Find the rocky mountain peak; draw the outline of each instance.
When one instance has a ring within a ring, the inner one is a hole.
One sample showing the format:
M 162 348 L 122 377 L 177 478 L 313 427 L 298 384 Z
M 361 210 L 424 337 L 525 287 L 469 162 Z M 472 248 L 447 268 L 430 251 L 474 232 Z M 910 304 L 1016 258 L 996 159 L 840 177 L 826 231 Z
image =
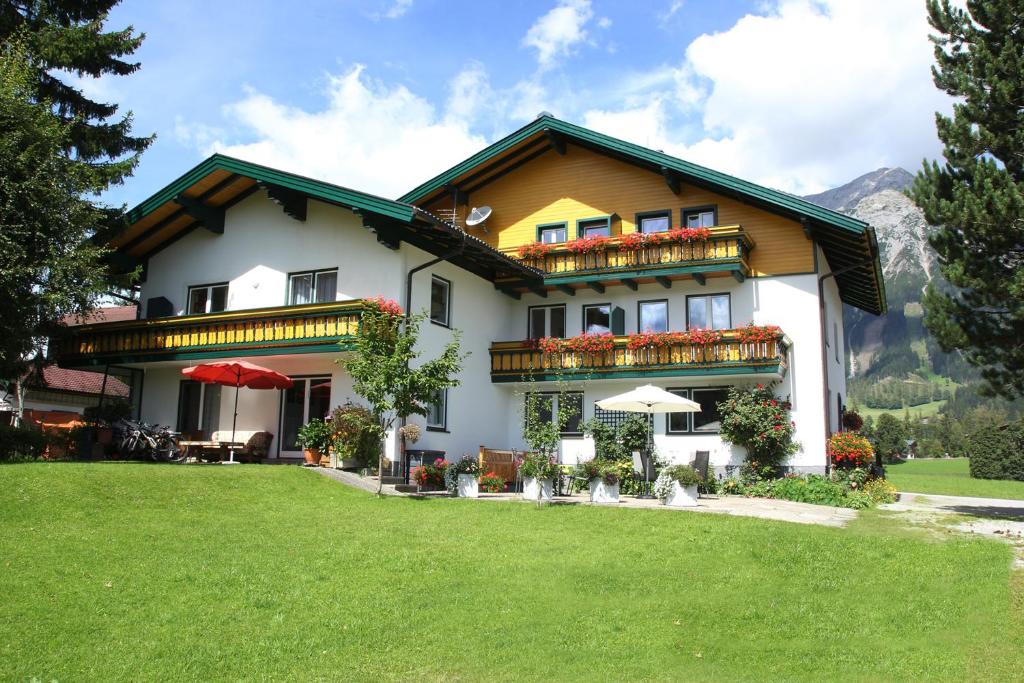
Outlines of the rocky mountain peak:
M 845 184 L 821 193 L 805 196 L 805 199 L 830 209 L 848 213 L 852 213 L 860 201 L 866 197 L 885 190 L 892 190 L 900 193 L 912 184 L 914 176 L 901 167 L 895 168 L 881 168 L 861 176 Z

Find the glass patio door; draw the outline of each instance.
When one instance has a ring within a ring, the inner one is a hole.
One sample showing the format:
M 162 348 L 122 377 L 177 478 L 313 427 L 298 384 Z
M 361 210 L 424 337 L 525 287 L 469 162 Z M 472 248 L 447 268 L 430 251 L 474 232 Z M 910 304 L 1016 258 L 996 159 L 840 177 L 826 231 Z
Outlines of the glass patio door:
M 280 446 L 280 457 L 299 457 L 302 450 L 296 442 L 299 428 L 314 418 L 324 418 L 330 410 L 330 377 L 307 377 L 303 378 L 293 378 L 293 386 L 282 391 L 281 405 Z

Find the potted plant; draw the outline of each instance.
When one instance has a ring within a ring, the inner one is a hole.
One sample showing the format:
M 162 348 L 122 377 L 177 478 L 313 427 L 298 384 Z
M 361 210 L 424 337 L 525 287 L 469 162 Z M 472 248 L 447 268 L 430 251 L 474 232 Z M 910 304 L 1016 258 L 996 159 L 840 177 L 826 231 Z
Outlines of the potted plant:
M 461 498 L 477 498 L 479 494 L 479 485 L 478 478 L 481 469 L 478 459 L 464 454 L 462 459 L 449 467 L 446 472 L 446 482 L 449 490 Z
M 334 455 L 336 467 L 355 470 L 376 462 L 380 445 L 379 432 L 379 425 L 369 410 L 363 406 L 350 402 L 333 409 L 329 417 L 332 434 L 331 450 Z
M 411 478 L 416 482 L 419 491 L 436 491 L 441 489 L 446 486 L 449 464 L 444 458 L 438 458 L 432 463 L 427 463 L 414 468 L 411 472 Z
M 699 475 L 690 465 L 675 465 L 662 470 L 655 484 L 655 494 L 666 505 L 670 507 L 692 507 L 697 506 L 698 486 L 701 480 Z
M 299 428 L 296 442 L 303 450 L 305 464 L 309 466 L 319 466 L 323 454 L 327 453 L 332 441 L 333 435 L 330 423 L 323 419 L 316 418 Z
M 590 499 L 591 503 L 619 503 L 619 497 L 620 479 L 618 470 L 613 463 L 600 461 L 595 458 L 578 464 L 576 468 L 576 474 L 587 479 L 589 483 Z
M 499 475 L 493 472 L 489 472 L 480 476 L 479 481 L 479 488 L 485 492 L 490 493 L 500 493 L 504 491 L 506 484 L 505 480 Z
M 519 467 L 520 472 L 523 477 L 523 499 L 539 502 L 550 502 L 553 497 L 553 480 L 560 473 L 560 468 L 554 458 L 543 455 L 530 453 L 524 456 Z

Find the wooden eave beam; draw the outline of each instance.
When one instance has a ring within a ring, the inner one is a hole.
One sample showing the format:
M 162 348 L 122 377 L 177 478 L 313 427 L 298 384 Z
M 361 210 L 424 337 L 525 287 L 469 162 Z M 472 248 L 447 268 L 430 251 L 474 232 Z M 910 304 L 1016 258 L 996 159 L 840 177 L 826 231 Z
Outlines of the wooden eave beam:
M 454 183 L 447 183 L 444 187 L 449 196 L 453 198 L 457 206 L 466 206 L 469 202 L 469 193 L 462 189 Z
M 551 148 L 555 150 L 560 156 L 565 156 L 567 151 L 567 147 L 565 138 L 550 129 L 545 129 L 545 134 L 550 144 Z
M 620 281 L 623 285 L 627 286 L 630 290 L 634 291 L 638 291 L 638 285 L 635 279 L 631 278 L 623 278 Z
M 706 286 L 706 276 L 702 273 L 696 272 L 692 274 L 692 278 L 698 285 L 702 286 Z
M 738 270 L 732 270 L 731 273 L 733 277 L 737 282 L 742 283 L 745 281 L 746 277 L 742 271 Z
M 527 283 L 527 288 L 533 293 L 537 295 L 542 298 L 547 298 L 548 294 L 547 290 L 541 285 L 532 283 Z
M 272 183 L 263 182 L 259 184 L 267 193 L 269 198 L 283 209 L 285 214 L 300 222 L 305 222 L 307 217 L 308 199 L 307 195 Z
M 673 194 L 678 195 L 681 193 L 681 182 L 677 175 L 670 169 L 664 166 L 661 166 L 660 171 L 665 180 L 667 186 Z
M 655 281 L 664 288 L 669 290 L 672 286 L 672 281 L 666 276 L 656 276 Z
M 476 187 L 481 187 L 507 172 L 506 167 L 517 158 L 524 155 L 540 146 L 543 151 L 550 149 L 546 139 L 538 136 L 532 140 L 458 181 L 461 186 L 465 188 L 468 193 L 472 193 Z M 438 197 L 434 196 L 420 205 L 429 205 Z M 480 178 L 485 178 L 478 186 L 471 185 Z M 500 171 L 494 177 L 486 177 L 496 170 Z
M 576 296 L 576 289 L 566 284 L 558 284 L 555 288 L 569 296 Z
M 221 207 L 211 207 L 198 199 L 179 194 L 174 199 L 175 203 L 179 204 L 187 214 L 191 216 L 212 234 L 224 234 L 225 210 Z
M 586 283 L 589 288 L 598 293 L 605 293 L 605 286 L 599 282 L 591 281 Z

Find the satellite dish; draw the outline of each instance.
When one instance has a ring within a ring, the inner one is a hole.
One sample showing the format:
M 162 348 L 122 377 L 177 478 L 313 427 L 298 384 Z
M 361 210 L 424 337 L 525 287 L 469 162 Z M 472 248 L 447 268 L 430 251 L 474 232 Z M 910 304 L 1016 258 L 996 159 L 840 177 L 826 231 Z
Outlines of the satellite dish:
M 473 207 L 466 220 L 466 225 L 470 227 L 476 226 L 482 224 L 490 217 L 492 210 L 490 206 Z

